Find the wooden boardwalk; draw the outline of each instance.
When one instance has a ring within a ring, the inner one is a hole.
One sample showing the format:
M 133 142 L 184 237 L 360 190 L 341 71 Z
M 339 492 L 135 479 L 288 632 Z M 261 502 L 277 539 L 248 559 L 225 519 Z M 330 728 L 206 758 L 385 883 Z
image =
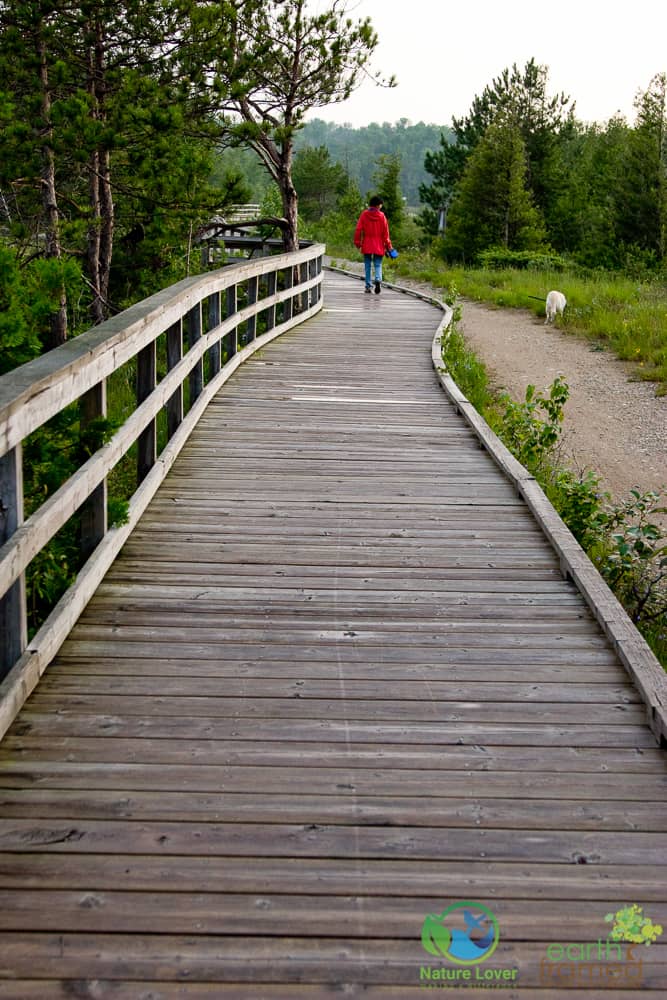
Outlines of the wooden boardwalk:
M 465 996 L 486 996 L 494 975 L 508 997 L 632 996 L 639 990 L 667 993 L 667 820 L 665 760 L 645 722 L 644 706 L 528 510 L 442 394 L 431 366 L 429 346 L 440 316 L 433 307 L 392 291 L 366 297 L 359 282 L 333 274 L 326 279 L 325 311 L 250 359 L 216 398 L 83 617 L 0 746 L 0 998 L 289 998 L 418 995 L 425 968 L 470 971 Z M 497 917 L 500 939 L 493 957 L 464 968 L 427 954 L 420 941 L 423 919 L 461 901 L 487 905 Z M 606 942 L 605 915 L 636 903 L 666 934 L 648 948 L 624 949 L 615 979 L 606 980 L 609 954 L 587 973 L 576 959 L 556 970 L 545 949 L 556 942 Z

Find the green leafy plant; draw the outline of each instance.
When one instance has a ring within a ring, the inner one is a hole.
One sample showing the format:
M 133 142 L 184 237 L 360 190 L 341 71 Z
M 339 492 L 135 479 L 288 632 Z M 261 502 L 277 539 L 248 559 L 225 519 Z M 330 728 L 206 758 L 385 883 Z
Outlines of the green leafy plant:
M 516 457 L 531 471 L 535 472 L 541 468 L 560 437 L 561 427 L 564 417 L 563 407 L 569 395 L 569 388 L 562 376 L 558 376 L 553 382 L 546 395 L 531 384 L 527 386 L 524 402 L 517 402 L 505 393 L 499 399 L 501 409 L 498 428 L 501 437 Z
M 661 621 L 667 625 L 667 539 L 655 516 L 667 514 L 667 507 L 661 506 L 661 496 L 653 491 L 642 493 L 634 488 L 624 502 L 597 514 L 597 519 L 607 544 L 597 561 L 600 571 L 623 604 L 635 624 L 644 624 Z

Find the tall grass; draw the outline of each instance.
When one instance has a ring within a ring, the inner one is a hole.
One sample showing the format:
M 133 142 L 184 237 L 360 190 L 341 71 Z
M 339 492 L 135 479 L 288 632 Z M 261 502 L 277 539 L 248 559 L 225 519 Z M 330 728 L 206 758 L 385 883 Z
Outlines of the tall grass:
M 567 332 L 590 339 L 603 349 L 608 348 L 619 358 L 633 363 L 633 373 L 636 378 L 656 382 L 658 395 L 667 394 L 667 284 L 663 281 L 642 281 L 607 273 L 580 274 L 573 270 L 464 268 L 447 266 L 440 258 L 423 253 L 404 253 L 391 265 L 394 274 L 429 283 L 438 289 L 455 286 L 464 297 L 502 307 L 527 309 L 540 316 L 544 315 L 544 300 L 549 289 L 556 288 L 565 294 L 568 304 L 564 315 L 557 319 L 557 326 Z

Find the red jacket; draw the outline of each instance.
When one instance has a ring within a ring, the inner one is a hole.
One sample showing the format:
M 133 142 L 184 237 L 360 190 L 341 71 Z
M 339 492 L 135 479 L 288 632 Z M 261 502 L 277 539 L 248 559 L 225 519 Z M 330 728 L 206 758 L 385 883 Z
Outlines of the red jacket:
M 383 256 L 386 250 L 392 248 L 387 219 L 383 212 L 378 207 L 369 207 L 362 212 L 357 223 L 354 236 L 354 244 L 364 254 L 374 254 Z

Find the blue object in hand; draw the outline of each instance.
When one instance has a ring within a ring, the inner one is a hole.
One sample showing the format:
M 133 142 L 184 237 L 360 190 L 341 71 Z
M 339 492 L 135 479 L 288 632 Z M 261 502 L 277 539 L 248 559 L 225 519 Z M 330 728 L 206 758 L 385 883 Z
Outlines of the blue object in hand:
M 398 257 L 398 251 L 393 248 L 386 251 L 386 256 L 390 257 L 390 258 L 394 259 Z

